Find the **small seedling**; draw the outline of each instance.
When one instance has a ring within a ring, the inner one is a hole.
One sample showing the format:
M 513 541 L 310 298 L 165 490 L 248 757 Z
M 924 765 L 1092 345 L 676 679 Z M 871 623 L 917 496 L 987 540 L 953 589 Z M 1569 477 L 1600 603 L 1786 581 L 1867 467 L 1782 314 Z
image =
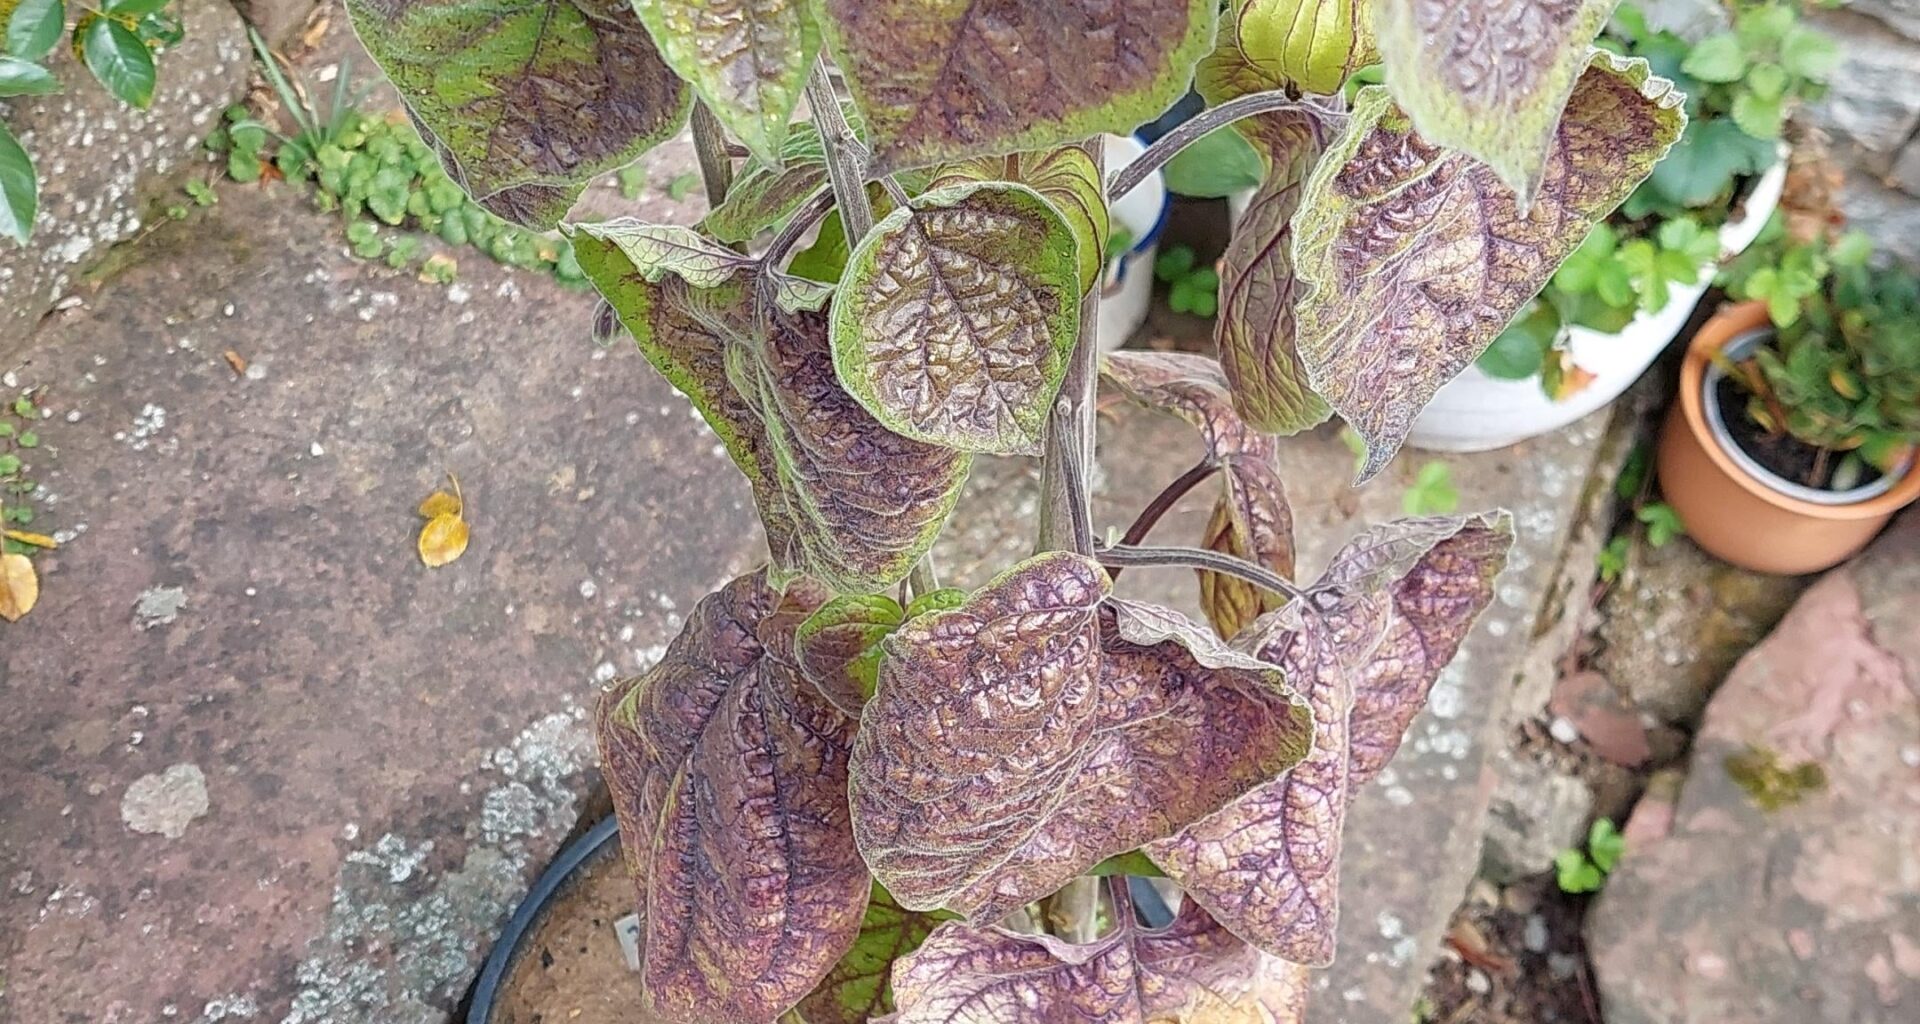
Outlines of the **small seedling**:
M 1460 495 L 1452 481 L 1449 467 L 1444 462 L 1430 461 L 1421 465 L 1414 482 L 1403 495 L 1403 511 L 1409 515 L 1420 516 L 1449 514 L 1459 509 Z
M 1585 851 L 1575 848 L 1562 851 L 1555 859 L 1557 884 L 1563 892 L 1574 894 L 1598 892 L 1626 849 L 1624 837 L 1609 818 L 1599 818 L 1591 824 Z
M 1169 286 L 1168 303 L 1173 311 L 1211 318 L 1217 312 L 1219 279 L 1217 271 L 1210 265 L 1197 265 L 1197 256 L 1192 248 L 1177 244 L 1162 252 L 1155 262 L 1155 277 Z

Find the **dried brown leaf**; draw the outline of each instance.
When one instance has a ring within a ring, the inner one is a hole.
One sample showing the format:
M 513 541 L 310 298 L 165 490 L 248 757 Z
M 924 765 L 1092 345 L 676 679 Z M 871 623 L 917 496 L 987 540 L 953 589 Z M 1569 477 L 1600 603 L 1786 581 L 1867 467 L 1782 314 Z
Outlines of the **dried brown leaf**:
M 35 606 L 39 592 L 39 585 L 36 571 L 31 560 L 24 555 L 15 553 L 0 556 L 0 617 L 10 622 L 17 621 Z
M 421 530 L 418 540 L 418 549 L 422 562 L 430 567 L 444 566 L 459 558 L 467 548 L 469 537 L 469 526 L 456 514 L 443 514 L 432 517 Z

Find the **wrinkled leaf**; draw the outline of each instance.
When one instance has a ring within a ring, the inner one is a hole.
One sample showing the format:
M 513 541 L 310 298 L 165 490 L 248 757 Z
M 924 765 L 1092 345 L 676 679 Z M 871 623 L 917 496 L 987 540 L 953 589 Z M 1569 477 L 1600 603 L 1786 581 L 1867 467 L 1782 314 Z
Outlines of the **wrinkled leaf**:
M 361 41 L 399 91 L 424 139 L 436 149 L 448 174 L 484 208 L 514 223 L 543 229 L 554 226 L 592 179 L 626 165 L 679 130 L 690 104 L 690 93 L 663 61 L 633 10 L 623 0 L 348 0 L 348 9 Z
M 1100 278 L 1110 225 L 1109 213 L 1098 168 L 1084 150 L 1075 144 L 1044 151 L 1012 153 L 1004 156 L 980 157 L 935 168 L 928 189 L 978 182 L 1009 181 L 1027 185 L 1052 204 L 1070 229 L 1077 245 L 1080 289 L 1083 293 Z
M 0 554 L 0 617 L 9 622 L 15 622 L 32 610 L 39 596 L 39 583 L 34 565 L 27 556 L 16 553 Z
M 1202 93 L 1226 91 L 1233 95 L 1284 88 L 1306 93 L 1333 95 L 1353 72 L 1379 60 L 1374 44 L 1368 0 L 1231 0 L 1224 14 L 1216 46 L 1196 70 Z
M 1371 530 L 1343 548 L 1306 598 L 1268 616 L 1236 638 L 1233 645 L 1279 667 L 1307 699 L 1314 716 L 1314 750 L 1293 771 L 1238 798 L 1223 811 L 1147 848 L 1149 857 L 1233 932 L 1274 956 L 1319 967 L 1332 960 L 1338 911 L 1338 864 L 1344 816 L 1351 791 L 1384 767 L 1439 676 L 1486 605 L 1512 539 L 1511 521 L 1504 515 L 1403 520 Z
M 1314 389 L 1365 438 L 1369 451 L 1360 479 L 1376 475 L 1398 449 L 1417 413 L 1441 385 L 1470 364 L 1546 282 L 1559 262 L 1644 179 L 1686 123 L 1679 97 L 1665 80 L 1651 77 L 1645 62 L 1599 52 L 1575 89 L 1548 158 L 1546 183 L 1530 213 L 1519 213 L 1514 195 L 1483 163 L 1426 142 L 1378 87 L 1361 91 L 1348 127 L 1310 178 L 1294 226 L 1293 255 L 1299 283 L 1297 347 Z
M 1619 0 L 1372 0 L 1376 33 L 1388 90 L 1423 139 L 1437 146 L 1460 150 L 1484 163 L 1518 196 L 1518 209 L 1526 210 L 1549 175 L 1549 158 L 1559 143 L 1556 124 L 1589 63 L 1590 45 Z
M 852 947 L 796 1009 L 803 1024 L 866 1024 L 894 1010 L 891 974 L 895 963 L 918 948 L 935 926 L 949 915 L 925 914 L 902 909 L 880 885 L 875 882 L 858 935 Z
M 1174 612 L 1120 602 L 1102 607 L 1111 585 L 1103 569 L 1083 556 L 1051 551 L 1003 572 L 956 609 L 917 616 L 884 641 L 877 693 L 866 707 L 853 753 L 851 794 L 856 841 L 873 872 L 902 906 L 923 910 L 944 906 L 977 921 L 992 921 L 1109 857 L 1179 830 L 1297 762 L 1309 743 L 1310 721 L 1274 671 L 1243 655 L 1234 655 Z
M 1237 223 L 1220 267 L 1220 311 L 1213 334 L 1233 393 L 1234 407 L 1251 427 L 1270 433 L 1294 433 L 1326 419 L 1328 406 L 1311 388 L 1296 345 L 1298 284 L 1293 268 L 1294 221 L 1306 182 L 1328 143 L 1325 121 L 1303 111 L 1283 111 L 1261 117 L 1254 142 L 1267 153 L 1270 170 Z
M 1129 133 L 1169 108 L 1187 88 L 1193 65 L 1211 46 L 1217 0 L 1052 0 L 1046 3 L 1005 0 L 819 0 L 823 35 L 871 129 L 876 173 L 974 156 L 1044 149 L 1104 132 Z
M 851 842 L 845 797 L 846 759 L 854 724 L 802 681 L 791 657 L 792 630 L 824 595 L 802 582 L 781 594 L 757 571 L 702 599 L 655 668 L 602 694 L 597 716 L 599 747 L 641 907 L 643 965 L 639 1013 L 647 1020 L 771 1023 L 814 989 L 855 942 L 867 905 L 871 882 Z
M 777 228 L 815 194 L 828 187 L 827 172 L 823 163 L 789 164 L 779 169 L 756 166 L 748 168 L 731 186 L 725 200 L 711 211 L 701 223 L 702 229 L 723 243 L 745 243 L 764 231 Z
M 1116 926 L 1095 942 L 1075 945 L 1050 936 L 1016 933 L 997 926 L 973 927 L 956 921 L 942 924 L 895 968 L 894 985 L 899 1011 L 886 1024 L 1056 1024 L 1067 1021 L 1107 1024 L 1298 1024 L 1297 1018 L 1277 1016 L 1263 957 L 1217 924 L 1195 902 L 1187 901 L 1167 927 L 1152 930 L 1137 922 L 1128 899 L 1116 898 Z
M 763 163 L 777 165 L 789 122 L 819 47 L 819 34 L 805 0 L 643 0 L 632 5 L 652 35 L 662 59 L 702 97 L 717 119 Z
M 1201 430 L 1209 459 L 1218 465 L 1223 486 L 1201 546 L 1255 562 L 1289 579 L 1294 571 L 1295 553 L 1292 514 L 1278 470 L 1278 448 L 1275 440 L 1249 427 L 1236 415 L 1221 366 L 1211 359 L 1193 354 L 1122 351 L 1104 357 L 1103 373 L 1133 399 L 1149 407 L 1178 415 Z M 1202 570 L 1199 575 L 1202 608 L 1220 637 L 1230 637 L 1263 612 L 1277 609 L 1285 599 L 1241 580 Z
M 904 436 L 965 451 L 1032 454 L 1038 452 L 1043 429 L 1077 335 L 1079 312 L 1076 240 L 1060 214 L 1035 191 L 1019 184 L 964 184 L 927 193 L 884 218 L 852 252 L 832 318 L 834 364 L 847 390 L 887 428 Z
M 844 595 L 827 603 L 800 625 L 795 637 L 796 659 L 804 674 L 829 700 L 850 716 L 857 717 L 877 685 L 882 641 L 908 619 L 926 611 L 957 607 L 965 597 L 965 591 L 949 588 L 916 597 L 905 610 L 887 595 Z
M 441 567 L 459 558 L 467 549 L 470 531 L 467 523 L 457 514 L 438 514 L 424 524 L 418 536 L 417 545 L 419 556 L 428 567 Z

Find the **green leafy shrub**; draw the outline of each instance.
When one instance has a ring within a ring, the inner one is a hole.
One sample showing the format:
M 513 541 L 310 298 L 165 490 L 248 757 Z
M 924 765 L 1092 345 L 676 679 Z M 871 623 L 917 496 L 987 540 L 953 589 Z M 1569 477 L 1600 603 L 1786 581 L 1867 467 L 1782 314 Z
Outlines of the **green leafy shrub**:
M 357 30 L 477 204 L 532 231 L 559 226 L 620 327 L 712 426 L 752 488 L 769 560 L 702 599 L 656 666 L 604 694 L 595 724 L 627 854 L 647 906 L 635 1017 L 675 1024 L 938 1020 L 958 1004 L 983 1021 L 1143 1024 L 1202 1005 L 1297 1024 L 1309 966 L 1333 957 L 1341 822 L 1353 788 L 1378 776 L 1482 609 L 1513 538 L 1506 514 L 1414 515 L 1364 531 L 1310 584 L 1295 583 L 1293 518 L 1274 437 L 1345 418 L 1361 482 L 1384 472 L 1424 403 L 1471 362 L 1680 136 L 1685 119 L 1643 62 L 1590 51 L 1609 3 L 1588 1 L 1517 42 L 1493 6 L 1461 2 L 1436 23 L 1405 0 L 1183 0 L 1115 10 L 1094 0 L 996 4 L 986 32 L 963 6 L 894 0 L 712 5 L 690 0 L 623 6 L 348 0 Z M 1213 306 L 1219 354 L 1099 350 L 1093 306 L 1112 229 L 1110 203 L 1185 149 L 1231 126 L 1258 157 L 1261 179 L 1217 269 L 1169 252 L 1164 272 L 1191 310 Z M 934 553 L 975 455 L 1039 458 L 1032 550 L 968 593 L 940 588 Z M 1088 460 L 1142 457 L 1095 444 L 1100 381 L 1117 396 L 1191 424 L 1201 454 L 1123 529 L 1095 529 Z M 689 111 L 712 212 L 700 227 L 564 220 L 582 190 L 678 131 Z M 1193 88 L 1209 105 L 1124 168 L 1102 167 L 1101 132 L 1131 132 Z M 1195 574 L 1205 621 L 1114 596 L 1115 575 L 1171 568 Z M 1164 511 L 1204 485 L 1214 511 L 1193 547 L 1147 543 Z M 1171 928 L 1136 913 L 1136 883 L 1157 874 L 1186 894 Z M 1457 76 L 1431 59 L 1476 45 L 1501 56 L 1503 75 Z M 1430 513 L 1461 500 L 1442 470 L 1421 470 L 1410 507 Z M 1376 63 L 1385 79 L 1339 100 L 1357 70 Z M 1266 991 L 1266 954 L 1294 964 Z M 1128 59 L 1087 60 L 1088 38 Z M 804 92 L 811 123 L 790 123 Z
M 0 0 L 0 99 L 58 93 L 61 83 L 44 64 L 63 35 L 69 38 L 72 51 L 102 87 L 123 103 L 143 110 L 151 104 L 157 80 L 156 53 L 178 42 L 183 35 L 179 20 L 164 9 L 170 0 L 105 0 L 97 7 L 76 3 L 81 9 L 69 28 L 66 0 Z M 6 125 L 0 122 L 0 234 L 24 246 L 30 237 L 38 211 L 38 180 L 32 159 Z

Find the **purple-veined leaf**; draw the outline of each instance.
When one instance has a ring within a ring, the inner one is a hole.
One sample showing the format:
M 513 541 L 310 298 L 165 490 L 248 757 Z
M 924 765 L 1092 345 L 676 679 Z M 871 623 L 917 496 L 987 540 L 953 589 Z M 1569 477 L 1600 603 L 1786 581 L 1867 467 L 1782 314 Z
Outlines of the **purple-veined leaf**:
M 967 455 L 909 440 L 884 429 L 837 385 L 827 347 L 825 314 L 802 308 L 827 286 L 779 275 L 772 304 L 757 301 L 766 271 L 756 262 L 680 229 L 659 229 L 616 220 L 571 229 L 576 258 L 655 367 L 691 399 L 751 483 L 780 582 L 802 572 L 845 592 L 870 592 L 899 581 L 932 544 L 951 509 L 970 463 Z M 713 284 L 697 288 L 688 279 Z
M 1373 529 L 1343 548 L 1307 598 L 1264 617 L 1234 640 L 1234 645 L 1282 668 L 1313 709 L 1315 749 L 1289 773 L 1242 796 L 1218 813 L 1147 849 L 1148 856 L 1229 929 L 1268 953 L 1298 963 L 1324 967 L 1333 957 L 1338 910 L 1338 860 L 1349 793 L 1384 767 L 1436 680 L 1489 600 L 1512 537 L 1510 520 L 1503 515 L 1404 520 Z
M 1071 553 L 1053 552 L 1034 557 L 1001 574 L 954 610 L 919 615 L 884 640 L 877 692 L 864 711 L 853 757 L 852 803 L 857 843 L 876 877 L 902 906 L 923 910 L 944 906 L 977 921 L 988 921 L 1048 893 L 1105 858 L 1175 832 L 1298 762 L 1311 739 L 1309 717 L 1272 668 L 1228 649 L 1174 612 L 1109 600 L 1110 580 L 1097 562 Z
M 884 217 L 851 254 L 831 320 L 834 362 L 844 386 L 887 428 L 913 439 L 973 452 L 1038 453 L 1043 428 L 1077 337 L 1079 306 L 1076 240 L 1061 214 L 1034 190 L 1011 182 L 959 185 L 926 193 Z
M 951 919 L 951 915 L 919 913 L 901 908 L 879 884 L 875 883 L 855 944 L 796 1009 L 803 1024 L 866 1024 L 894 1010 L 891 974 L 895 963 L 915 950 L 941 921 Z
M 1100 278 L 1111 223 L 1101 176 L 1091 157 L 1079 145 L 1066 145 L 1049 150 L 973 158 L 934 168 L 929 189 L 979 182 L 1012 181 L 1032 188 L 1055 207 L 1073 234 L 1078 248 L 1079 283 L 1082 294 Z
M 1215 49 L 1200 62 L 1195 75 L 1202 94 L 1211 102 L 1249 93 L 1286 88 L 1298 93 L 1335 94 L 1354 71 L 1378 61 L 1369 8 L 1371 0 L 1231 0 L 1223 13 Z
M 1299 290 L 1296 345 L 1314 390 L 1359 433 L 1368 446 L 1361 481 L 1378 473 L 1398 450 L 1414 418 L 1439 387 L 1476 359 L 1586 235 L 1642 181 L 1685 126 L 1680 95 L 1643 62 L 1596 52 L 1559 121 L 1540 192 L 1528 213 L 1521 213 L 1515 196 L 1484 163 L 1425 141 L 1379 87 L 1362 90 L 1347 128 L 1312 175 L 1294 221 L 1293 255 Z
M 701 601 L 656 667 L 604 693 L 596 720 L 601 754 L 641 906 L 643 963 L 640 1010 L 650 1021 L 771 1023 L 808 994 L 854 943 L 868 902 L 871 880 L 852 843 L 845 793 L 847 755 L 855 724 L 804 683 L 792 661 L 792 630 L 825 596 L 816 586 L 798 581 L 783 595 L 758 571 L 739 578 Z
M 881 1024 L 1056 1024 L 1067 1021 L 1107 1024 L 1300 1024 L 1301 1017 L 1287 1014 L 1304 994 L 1304 986 L 1275 983 L 1288 973 L 1228 932 L 1189 899 L 1166 927 L 1152 930 L 1136 922 L 1129 900 L 1115 899 L 1115 927 L 1093 943 L 1071 944 L 1050 936 L 1016 933 L 997 926 L 976 927 L 955 921 L 942 924 L 912 953 L 898 962 L 892 979 L 899 1010 Z
M 1238 417 L 1221 364 L 1197 354 L 1122 351 L 1105 356 L 1102 367 L 1106 378 L 1139 403 L 1181 417 L 1201 431 L 1208 458 L 1218 466 L 1223 485 L 1201 546 L 1255 562 L 1289 579 L 1296 568 L 1292 514 L 1278 470 L 1278 449 L 1275 440 L 1249 427 Z M 1239 579 L 1199 570 L 1202 608 L 1220 637 L 1232 637 L 1261 613 L 1278 608 L 1285 599 Z
M 788 125 L 820 45 L 819 34 L 809 8 L 810 0 L 644 0 L 632 6 L 651 33 L 662 59 L 694 88 L 721 123 L 763 163 L 778 165 Z
M 554 226 L 592 178 L 624 166 L 679 130 L 689 107 L 690 92 L 661 59 L 646 31 L 625 2 L 614 0 L 348 0 L 348 10 L 360 39 L 402 96 L 424 139 L 436 149 L 450 177 L 483 207 L 508 220 L 540 229 Z
M 1386 86 L 1421 136 L 1433 145 L 1460 150 L 1486 164 L 1518 197 L 1518 208 L 1526 209 L 1551 173 L 1547 168 L 1556 145 L 1556 123 L 1589 62 L 1592 42 L 1620 0 L 1370 0 Z
M 956 608 L 965 598 L 964 590 L 945 588 L 918 596 L 904 609 L 887 595 L 845 595 L 828 602 L 799 626 L 795 639 L 796 658 L 805 676 L 832 702 L 850 716 L 857 717 L 877 685 L 882 641 L 906 620 L 928 611 Z
M 878 422 L 843 388 L 834 371 L 826 313 L 773 311 L 758 319 L 757 352 L 743 344 L 729 352 L 729 380 L 758 407 L 788 503 L 801 527 L 794 534 L 801 553 L 794 563 L 842 592 L 872 592 L 902 580 L 931 548 L 956 503 L 970 465 L 969 454 L 903 437 Z
M 876 173 L 973 156 L 1044 149 L 1104 132 L 1129 133 L 1169 108 L 1186 90 L 1194 65 L 1211 47 L 1217 0 L 1055 0 L 1045 3 L 1004 0 L 821 0 L 819 7 L 825 39 L 871 129 Z
M 1269 171 L 1237 223 L 1220 267 L 1220 307 L 1213 334 L 1233 393 L 1234 406 L 1250 426 L 1269 433 L 1294 433 L 1324 421 L 1330 409 L 1310 385 L 1296 345 L 1298 284 L 1293 269 L 1293 224 L 1306 182 L 1327 144 L 1327 127 L 1322 119 L 1302 110 L 1264 114 L 1248 132 L 1269 161 Z

